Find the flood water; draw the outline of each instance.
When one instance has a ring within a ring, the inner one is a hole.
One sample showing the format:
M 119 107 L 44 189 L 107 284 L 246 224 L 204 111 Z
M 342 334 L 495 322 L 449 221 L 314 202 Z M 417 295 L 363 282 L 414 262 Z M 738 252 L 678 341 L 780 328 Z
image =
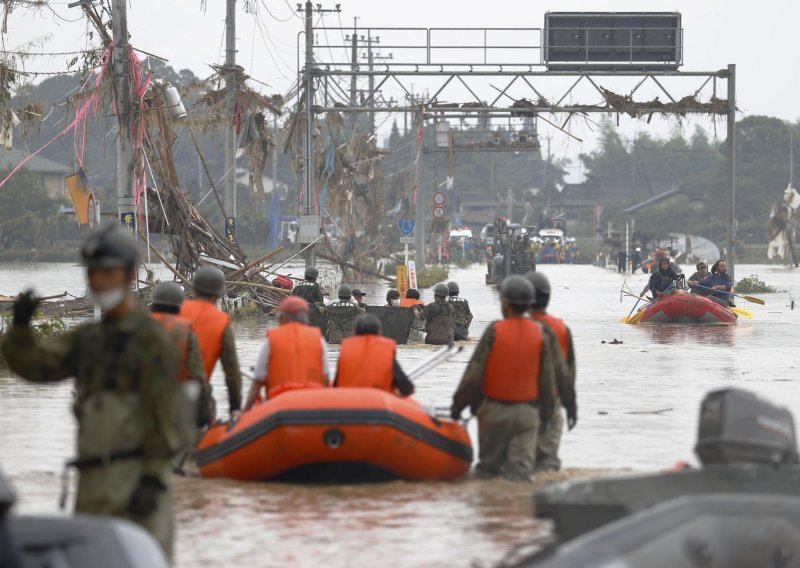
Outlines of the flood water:
M 800 392 L 796 384 L 800 310 L 790 310 L 790 297 L 800 296 L 800 272 L 777 267 L 739 265 L 736 276 L 754 275 L 786 292 L 764 295 L 766 306 L 737 302 L 754 313 L 753 320 L 741 319 L 735 326 L 628 326 L 618 323 L 634 304 L 631 298 L 620 304 L 621 275 L 590 266 L 540 266 L 554 284 L 551 312 L 565 318 L 572 328 L 578 361 L 579 421 L 577 428 L 563 437 L 562 456 L 566 468 L 656 470 L 683 460 L 692 461 L 699 403 L 707 390 L 728 386 L 747 388 L 800 412 Z M 409 483 L 399 482 L 367 486 L 306 486 L 178 479 L 176 483 L 177 565 L 183 567 L 231 565 L 234 561 L 252 566 L 324 566 L 391 565 L 399 568 L 423 566 L 491 566 L 519 545 L 543 539 L 549 529 L 531 518 L 531 487 L 505 482 Z M 56 513 L 62 463 L 73 455 L 74 421 L 70 412 L 70 384 L 37 387 L 9 377 L 0 377 L 0 465 L 19 494 L 18 513 Z M 82 268 L 65 264 L 0 266 L 0 294 L 12 295 L 31 283 L 44 295 L 79 289 L 83 284 Z M 477 337 L 500 312 L 496 293 L 484 285 L 484 269 L 477 265 L 465 270 L 451 270 L 450 279 L 457 280 L 475 315 L 470 335 Z M 417 398 L 429 406 L 446 406 L 475 345 L 472 341 L 460 355 L 418 381 Z M 236 324 L 242 366 L 254 365 L 266 321 Z M 430 353 L 431 347 L 399 347 L 399 362 L 408 369 Z M 367 303 L 384 304 L 385 286 L 366 284 Z M 215 391 L 224 408 L 224 383 L 218 373 L 213 379 Z M 647 276 L 627 277 L 633 290 L 641 290 Z M 425 290 L 422 298 L 432 300 L 432 291 Z M 475 440 L 474 421 L 469 423 Z M 622 344 L 603 343 L 618 339 Z

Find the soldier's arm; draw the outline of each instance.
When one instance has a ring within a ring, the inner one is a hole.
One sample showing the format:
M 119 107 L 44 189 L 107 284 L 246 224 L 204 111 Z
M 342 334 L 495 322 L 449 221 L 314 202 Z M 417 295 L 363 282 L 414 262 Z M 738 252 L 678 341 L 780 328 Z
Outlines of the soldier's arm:
M 182 400 L 181 383 L 176 379 L 180 363 L 173 343 L 165 333 L 154 332 L 136 336 L 138 352 L 135 360 L 138 367 L 138 384 L 144 407 L 145 427 L 142 445 L 143 461 L 143 475 L 160 478 L 163 473 L 163 463 L 170 458 L 187 444 L 187 432 Z
M 411 395 L 415 392 L 415 387 L 413 383 L 402 369 L 395 358 L 393 362 L 393 386 L 401 396 L 406 397 Z
M 451 409 L 451 415 L 455 417 L 460 415 L 464 408 L 470 406 L 474 414 L 483 399 L 482 384 L 485 368 L 494 339 L 494 326 L 490 325 L 484 333 L 472 356 L 459 385 L 453 397 L 453 403 Z
M 539 394 L 539 410 L 542 423 L 547 424 L 553 412 L 555 399 L 557 395 L 556 378 L 554 352 L 553 346 L 548 340 L 542 342 L 540 358 L 540 368 L 538 380 Z
M 229 410 L 231 413 L 241 409 L 241 398 L 242 382 L 240 369 L 233 330 L 230 325 L 225 328 L 222 341 L 222 348 L 220 357 L 225 377 L 229 401 Z
M 574 387 L 576 379 L 576 368 L 575 351 L 571 331 L 567 326 L 567 333 L 568 353 L 566 357 L 566 363 L 569 374 Z
M 575 397 L 574 392 L 574 387 L 565 358 L 554 332 L 548 326 L 543 325 L 544 338 L 546 346 L 546 350 L 552 354 L 552 359 L 555 383 L 557 388 L 556 392 L 565 408 L 571 406 L 574 402 Z
M 77 330 L 72 331 L 42 340 L 37 338 L 30 327 L 21 327 L 12 325 L 2 342 L 2 351 L 10 369 L 17 374 L 27 380 L 34 382 L 49 382 L 61 380 L 76 375 L 77 365 L 77 354 L 78 334 Z
M 324 305 L 324 298 L 321 287 L 318 283 L 314 287 L 314 303 L 320 304 Z
M 469 306 L 469 302 L 466 300 L 464 300 L 464 304 L 465 308 L 467 321 L 466 326 L 468 328 L 469 328 L 473 319 L 473 314 L 472 314 Z

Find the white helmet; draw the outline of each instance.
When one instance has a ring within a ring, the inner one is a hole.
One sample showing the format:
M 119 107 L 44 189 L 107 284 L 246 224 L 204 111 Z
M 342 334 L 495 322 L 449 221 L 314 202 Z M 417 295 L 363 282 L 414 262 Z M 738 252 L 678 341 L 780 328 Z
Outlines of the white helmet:
M 641 248 L 640 247 L 636 247 L 636 252 L 641 252 Z

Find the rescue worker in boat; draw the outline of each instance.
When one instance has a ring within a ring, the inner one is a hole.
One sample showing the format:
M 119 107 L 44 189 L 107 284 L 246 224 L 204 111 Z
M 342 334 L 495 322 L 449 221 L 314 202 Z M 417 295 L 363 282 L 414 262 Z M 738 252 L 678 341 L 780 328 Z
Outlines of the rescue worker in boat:
M 654 299 L 660 294 L 670 291 L 675 291 L 675 282 L 679 276 L 671 267 L 669 258 L 665 257 L 661 257 L 658 262 L 658 266 L 652 273 L 647 284 L 639 296 L 642 297 L 649 291 Z
M 711 274 L 708 269 L 707 261 L 701 260 L 696 263 L 696 272 L 690 276 L 687 282 L 691 289 L 691 293 L 699 295 L 708 296 L 710 292 L 706 289 L 697 287 L 699 283 L 709 277 Z
M 386 303 L 384 307 L 399 307 L 401 304 L 401 300 L 399 291 L 395 289 L 391 289 L 387 291 L 386 299 Z
M 132 234 L 115 224 L 109 224 L 90 234 L 81 251 L 82 261 L 87 268 L 88 286 L 102 313 L 101 321 L 82 324 L 65 333 L 45 339 L 37 338 L 29 324 L 40 301 L 29 291 L 21 294 L 13 306 L 13 321 L 2 343 L 2 352 L 11 370 L 31 382 L 53 382 L 73 377 L 77 393 L 73 405 L 78 424 L 76 460 L 69 463 L 80 471 L 75 512 L 118 517 L 136 523 L 153 534 L 167 555 L 171 557 L 173 538 L 173 521 L 171 509 L 171 458 L 188 445 L 190 426 L 184 419 L 183 397 L 178 379 L 179 362 L 174 343 L 162 327 L 139 306 L 131 289 L 137 277 L 138 251 Z
M 424 341 L 426 323 L 424 319 L 424 314 L 414 310 L 415 317 L 412 321 L 411 328 L 408 341 L 415 342 L 420 342 Z M 400 301 L 400 307 L 406 307 L 413 308 L 414 306 L 423 304 L 418 290 L 412 288 L 407 291 L 405 298 Z
M 196 336 L 192 328 L 192 321 L 179 315 L 180 308 L 185 299 L 183 289 L 175 282 L 165 282 L 157 285 L 153 291 L 151 298 L 151 317 L 159 323 L 169 335 L 173 341 L 180 359 L 179 372 L 178 376 L 181 382 L 193 381 L 197 385 L 199 394 L 197 407 L 195 413 L 196 422 L 198 427 L 208 426 L 210 419 L 209 394 L 205 371 Z
M 458 285 L 455 281 L 447 282 L 447 286 L 449 294 L 448 301 L 454 308 L 454 320 L 455 324 L 454 333 L 454 337 L 455 341 L 468 340 L 468 329 L 471 323 L 473 316 L 470 310 L 469 303 L 466 299 L 459 297 L 460 290 Z
M 356 318 L 364 311 L 351 299 L 352 291 L 349 285 L 341 284 L 338 290 L 338 300 L 331 303 L 326 307 L 326 311 L 328 319 L 327 341 L 332 344 L 341 344 L 343 339 L 352 336 Z
M 459 419 L 463 410 L 468 406 L 478 418 L 479 446 L 479 461 L 475 471 L 476 477 L 487 478 L 501 476 L 514 480 L 529 481 L 535 472 L 538 434 L 542 424 L 549 424 L 556 396 L 555 369 L 555 357 L 559 356 L 554 335 L 551 330 L 525 316 L 536 296 L 533 287 L 523 276 L 511 275 L 503 282 L 501 288 L 501 308 L 504 319 L 493 323 L 488 326 L 475 350 L 453 398 L 451 413 L 452 419 Z
M 304 275 L 305 280 L 297 283 L 292 290 L 292 294 L 299 296 L 307 301 L 308 305 L 315 305 L 318 307 L 324 307 L 324 299 L 321 286 L 316 282 L 319 275 L 319 270 L 314 266 L 309 266 L 305 268 Z
M 453 305 L 446 301 L 449 294 L 448 286 L 444 284 L 437 284 L 434 289 L 434 302 L 415 308 L 415 317 L 426 320 L 425 332 L 425 343 L 433 345 L 450 345 L 454 344 L 455 315 Z
M 373 314 L 366 313 L 358 316 L 355 325 L 355 336 L 344 339 L 342 343 L 334 386 L 343 387 L 375 388 L 398 394 L 404 397 L 414 394 L 414 386 L 396 360 L 396 341 L 381 336 L 382 325 L 379 319 Z
M 367 294 L 358 289 L 352 289 L 352 296 L 359 308 L 365 310 L 367 306 L 363 301 L 363 299 Z
M 715 264 L 712 270 L 712 274 L 699 282 L 699 285 L 708 288 L 709 298 L 726 307 L 734 307 L 733 296 L 721 292 L 732 292 L 734 281 L 728 273 L 728 269 L 726 261 L 722 260 L 718 260 Z
M 218 268 L 211 266 L 201 266 L 196 272 L 191 285 L 197 298 L 183 301 L 179 314 L 190 320 L 197 337 L 208 384 L 208 392 L 211 420 L 216 420 L 216 403 L 210 381 L 217 361 L 221 362 L 227 387 L 230 419 L 236 421 L 241 413 L 241 394 L 242 386 L 241 373 L 236 346 L 234 333 L 230 324 L 230 317 L 215 306 L 224 289 L 224 273 Z
M 299 388 L 320 388 L 328 386 L 329 368 L 327 346 L 318 328 L 309 325 L 309 305 L 303 298 L 290 296 L 282 300 L 278 310 L 278 326 L 267 330 L 265 338 L 260 350 L 254 372 L 254 377 L 246 399 L 245 410 L 249 410 L 257 400 L 263 387 L 266 391 L 268 398 L 272 398 L 288 390 Z
M 557 396 L 553 413 L 545 431 L 540 431 L 537 442 L 536 471 L 558 471 L 562 464 L 558 454 L 564 425 L 564 421 L 560 406 L 566 410 L 568 430 L 572 430 L 577 423 L 576 382 L 576 368 L 574 346 L 570 329 L 561 319 L 547 313 L 551 292 L 551 286 L 548 278 L 542 272 L 529 272 L 525 276 L 535 289 L 534 300 L 531 305 L 530 315 L 532 319 L 546 326 L 554 333 L 561 356 L 561 365 L 556 365 L 556 376 Z

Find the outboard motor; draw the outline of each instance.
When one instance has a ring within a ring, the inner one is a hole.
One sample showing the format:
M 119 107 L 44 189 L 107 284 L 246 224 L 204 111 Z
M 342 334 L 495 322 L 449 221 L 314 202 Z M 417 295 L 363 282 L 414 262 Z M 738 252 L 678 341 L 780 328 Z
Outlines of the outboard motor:
M 791 412 L 785 408 L 778 407 L 750 392 L 733 388 L 709 392 L 701 404 L 698 437 L 695 453 L 704 466 L 738 464 L 769 464 L 777 466 L 799 463 L 794 421 Z
M 8 514 L 15 501 L 15 495 L 0 472 L 0 566 L 11 568 L 23 568 L 22 560 L 17 549 L 14 545 L 10 532 L 8 524 Z
M 80 514 L 71 517 L 13 516 L 8 513 L 16 498 L 0 474 L 0 568 L 85 568 L 92 567 L 115 568 L 168 568 L 168 564 L 159 546 L 153 537 L 139 526 L 124 520 L 108 517 Z
M 800 471 L 794 421 L 790 412 L 747 391 L 735 388 L 709 392 L 701 404 L 696 453 L 703 467 L 661 473 L 562 483 L 544 488 L 535 495 L 536 517 L 554 520 L 557 541 L 545 551 L 523 561 L 518 566 L 549 568 L 565 566 L 662 567 L 676 568 L 702 566 L 708 568 L 766 566 L 784 567 L 800 565 L 796 552 L 800 547 Z

